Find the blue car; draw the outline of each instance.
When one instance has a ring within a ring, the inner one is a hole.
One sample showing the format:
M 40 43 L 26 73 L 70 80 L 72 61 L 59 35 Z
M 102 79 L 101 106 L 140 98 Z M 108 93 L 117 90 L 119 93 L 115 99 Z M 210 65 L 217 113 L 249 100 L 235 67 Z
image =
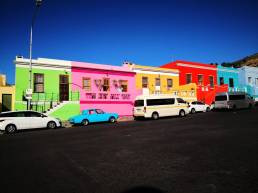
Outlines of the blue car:
M 69 121 L 72 124 L 77 124 L 88 125 L 89 123 L 104 122 L 109 122 L 113 123 L 117 121 L 118 117 L 119 117 L 117 113 L 105 113 L 103 110 L 99 109 L 87 109 L 82 111 L 82 114 L 78 115 L 75 116 L 70 118 Z

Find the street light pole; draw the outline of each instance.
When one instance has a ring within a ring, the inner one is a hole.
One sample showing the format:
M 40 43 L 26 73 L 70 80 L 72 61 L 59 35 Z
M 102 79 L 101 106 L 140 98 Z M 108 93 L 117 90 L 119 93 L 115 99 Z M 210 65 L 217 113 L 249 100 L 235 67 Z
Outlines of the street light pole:
M 40 6 L 42 4 L 42 0 L 36 0 L 36 7 L 34 11 L 31 25 L 30 32 L 30 42 L 29 57 L 29 61 L 30 59 L 29 64 L 29 89 L 31 93 L 32 91 L 32 42 L 33 32 L 33 28 L 36 16 Z M 31 106 L 32 94 L 30 99 L 30 96 L 28 99 L 28 104 L 27 109 L 30 110 L 31 110 Z

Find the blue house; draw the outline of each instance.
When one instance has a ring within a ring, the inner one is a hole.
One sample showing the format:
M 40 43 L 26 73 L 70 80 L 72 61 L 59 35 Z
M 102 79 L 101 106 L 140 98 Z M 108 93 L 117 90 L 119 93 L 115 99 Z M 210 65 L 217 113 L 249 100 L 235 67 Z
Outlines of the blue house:
M 238 69 L 239 73 L 239 84 L 243 87 L 245 87 L 245 91 L 250 95 L 257 101 L 258 101 L 258 67 L 255 67 L 245 66 Z
M 217 68 L 217 83 L 218 85 L 222 85 L 227 84 L 229 89 L 229 91 L 238 91 L 242 90 L 239 86 L 239 73 L 238 69 L 231 67 L 224 67 L 220 65 L 218 65 Z

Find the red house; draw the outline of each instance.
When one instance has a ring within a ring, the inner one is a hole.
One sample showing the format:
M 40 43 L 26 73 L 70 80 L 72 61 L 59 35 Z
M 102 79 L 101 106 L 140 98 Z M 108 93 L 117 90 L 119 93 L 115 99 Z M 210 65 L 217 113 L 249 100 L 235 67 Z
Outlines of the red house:
M 197 99 L 206 103 L 207 104 L 211 104 L 214 100 L 216 93 L 221 92 L 227 92 L 228 89 L 226 85 L 221 86 L 217 85 L 217 66 L 215 65 L 192 62 L 191 62 L 179 60 L 160 66 L 163 68 L 178 69 L 179 71 L 179 85 L 183 85 L 191 83 L 196 83 L 197 87 Z

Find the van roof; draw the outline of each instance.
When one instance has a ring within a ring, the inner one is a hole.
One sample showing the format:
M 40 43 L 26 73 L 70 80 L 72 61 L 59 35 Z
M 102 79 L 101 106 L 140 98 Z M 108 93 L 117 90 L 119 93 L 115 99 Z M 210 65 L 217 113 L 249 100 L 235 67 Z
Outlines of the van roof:
M 244 95 L 247 93 L 240 91 L 233 91 L 229 92 L 225 92 L 217 93 L 216 96 L 227 95 Z
M 136 97 L 136 100 L 140 100 L 143 99 L 141 100 L 146 99 L 155 99 L 170 98 L 181 98 L 175 95 L 169 94 L 161 94 L 159 95 L 140 95 Z

